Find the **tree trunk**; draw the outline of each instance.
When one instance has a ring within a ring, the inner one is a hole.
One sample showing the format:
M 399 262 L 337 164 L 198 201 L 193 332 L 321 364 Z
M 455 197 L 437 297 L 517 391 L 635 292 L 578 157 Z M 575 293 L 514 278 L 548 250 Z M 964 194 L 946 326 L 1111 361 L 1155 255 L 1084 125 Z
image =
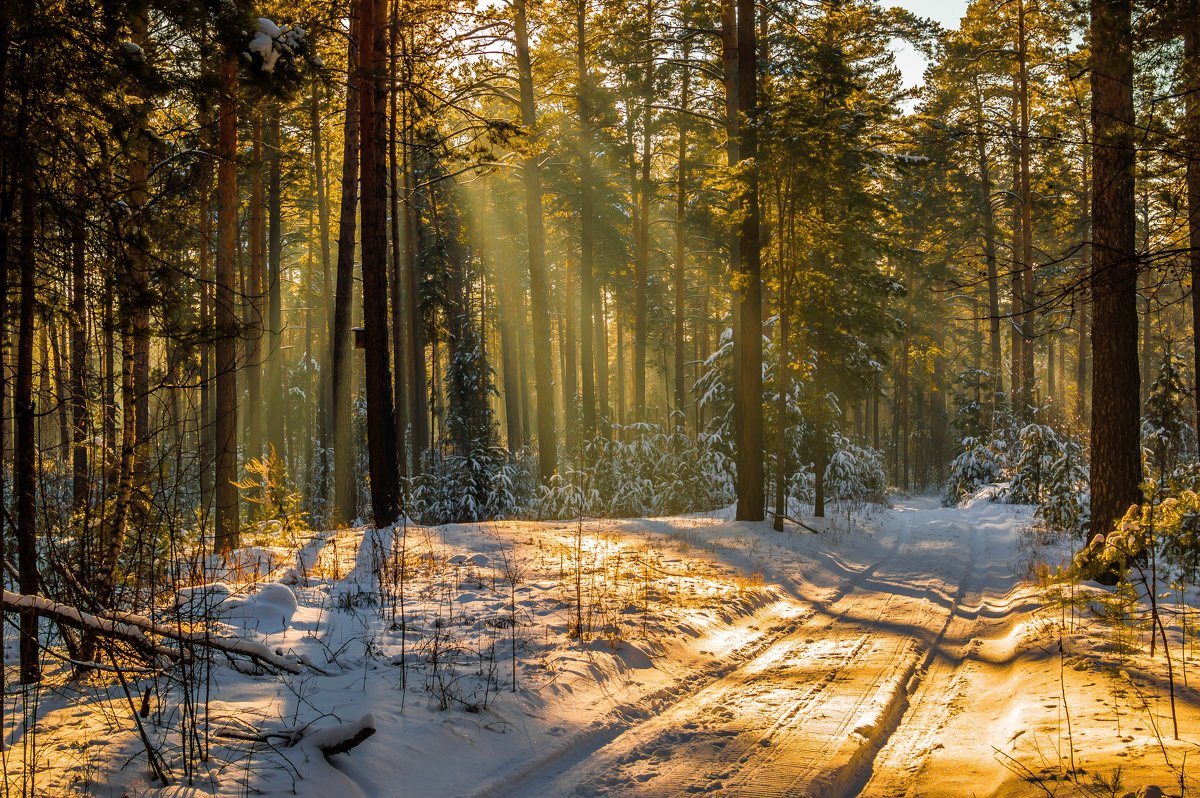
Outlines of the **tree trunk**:
M 1184 61 L 1182 71 L 1186 82 L 1185 91 L 1186 125 L 1188 148 L 1186 154 L 1186 174 L 1189 252 L 1188 258 L 1192 283 L 1193 334 L 1195 375 L 1200 375 L 1200 25 L 1196 18 L 1192 17 L 1184 34 Z M 1197 439 L 1200 440 L 1200 393 L 1198 393 L 1196 404 L 1196 421 Z M 1200 392 L 1200 376 L 1195 378 L 1196 390 Z
M 777 361 L 776 458 L 775 513 L 773 528 L 777 531 L 783 532 L 784 517 L 787 513 L 787 481 L 790 470 L 789 454 L 787 443 L 787 399 L 790 386 L 789 349 L 789 289 L 793 270 L 781 268 L 778 299 L 779 331 Z
M 532 324 L 538 446 L 540 480 L 545 484 L 557 469 L 557 435 L 552 380 L 552 358 L 547 280 L 545 263 L 540 162 L 535 152 L 523 161 L 522 170 L 526 209 L 528 260 L 530 291 L 530 312 Z M 526 0 L 514 0 L 517 62 L 522 124 L 529 135 L 534 135 L 537 123 L 529 48 Z
M 148 233 L 150 223 L 146 209 L 148 204 L 147 179 L 148 142 L 145 133 L 145 110 L 141 110 L 135 123 L 130 145 L 130 200 L 132 239 L 128 254 L 130 261 L 130 288 L 133 300 L 132 314 L 133 352 L 133 392 L 136 446 L 136 469 L 140 478 L 149 466 L 150 425 L 149 420 L 150 325 L 150 310 L 151 306 Z M 146 6 L 138 2 L 130 20 L 132 40 L 140 46 L 148 43 L 148 19 Z M 139 107 L 143 109 L 148 108 L 148 102 L 142 102 Z
M 827 430 L 823 410 L 817 410 L 815 422 L 814 440 L 814 516 L 820 518 L 825 517 L 826 492 L 825 475 L 828 457 L 827 450 Z
M 362 296 L 366 346 L 365 351 L 367 431 L 373 520 L 377 528 L 389 527 L 400 516 L 399 483 L 392 377 L 389 364 L 387 299 L 388 295 L 387 264 L 386 78 L 387 74 L 386 0 L 359 0 L 360 61 L 361 85 L 359 91 L 361 135 Z
M 1021 219 L 1020 253 L 1021 301 L 1020 329 L 1022 341 L 1021 382 L 1021 404 L 1031 415 L 1036 404 L 1034 364 L 1034 306 L 1035 302 L 1033 260 L 1032 194 L 1030 183 L 1030 122 L 1028 72 L 1028 42 L 1025 0 L 1017 0 L 1018 34 L 1019 162 L 1019 195 Z
M 216 522 L 215 547 L 218 552 L 227 552 L 238 545 L 240 522 L 238 489 L 234 484 L 238 476 L 237 449 L 237 356 L 238 328 L 235 309 L 236 297 L 236 264 L 238 221 L 237 176 L 237 98 L 239 55 L 235 52 L 227 52 L 222 63 L 221 74 L 222 91 L 219 103 L 218 144 L 218 241 L 216 262 L 215 319 L 216 340 L 215 349 L 216 384 L 215 397 L 215 438 L 216 442 L 215 487 Z
M 647 336 L 647 300 L 650 242 L 650 207 L 653 191 L 651 176 L 651 118 L 654 99 L 654 58 L 651 33 L 654 23 L 654 9 L 652 0 L 648 0 L 645 7 L 646 43 L 647 51 L 642 56 L 646 76 L 642 88 L 642 122 L 640 156 L 640 173 L 638 181 L 637 249 L 634 267 L 634 358 L 633 369 L 635 422 L 646 421 L 646 358 Z
M 284 435 L 284 423 L 288 406 L 281 347 L 282 333 L 281 279 L 282 238 L 281 136 L 280 109 L 278 103 L 272 103 L 268 108 L 267 137 L 268 176 L 267 197 L 268 225 L 268 263 L 267 282 L 268 322 L 266 384 L 267 408 L 267 442 L 278 458 L 285 458 Z
M 353 521 L 357 515 L 357 493 L 355 469 L 355 445 L 351 424 L 351 377 L 352 357 L 350 335 L 354 287 L 354 254 L 357 222 L 359 155 L 358 42 L 360 23 L 358 16 L 352 15 L 348 48 L 349 75 L 347 83 L 344 128 L 342 177 L 334 312 L 331 346 L 331 427 L 333 435 L 334 465 L 334 486 L 333 519 L 335 523 Z
M 686 233 L 688 162 L 688 117 L 690 101 L 690 40 L 684 40 L 682 52 L 682 62 L 680 113 L 678 119 L 678 142 L 675 235 L 674 310 L 674 408 L 676 415 L 676 424 L 685 429 L 687 420 L 684 366 L 685 362 L 684 339 L 686 299 L 687 237 Z
M 87 200 L 83 180 L 76 183 L 76 205 L 72 236 L 72 272 L 70 337 L 70 390 L 72 450 L 72 510 L 77 513 L 85 510 L 89 502 L 89 463 L 87 443 L 88 428 L 86 386 L 86 273 L 85 250 Z
M 578 408 L 578 391 L 577 346 L 573 302 L 578 293 L 575 289 L 575 271 L 569 253 L 566 258 L 566 274 L 562 304 L 562 333 L 560 339 L 562 396 L 567 449 L 569 455 L 575 453 L 580 431 Z
M 329 369 L 332 358 L 332 328 L 334 317 L 334 292 L 330 267 L 331 257 L 330 234 L 330 214 L 320 111 L 319 93 L 320 81 L 314 78 L 310 106 L 310 123 L 321 257 L 323 309 L 322 318 L 322 327 L 326 332 L 320 375 L 320 402 L 318 424 L 319 455 L 320 461 L 316 488 L 319 498 L 323 504 L 328 501 L 329 481 L 332 466 L 328 453 L 332 441 L 331 418 L 331 380 L 323 373 Z
M 980 182 L 980 206 L 987 280 L 990 359 L 990 370 L 993 381 L 992 414 L 996 411 L 996 397 L 1004 392 L 999 301 L 999 286 L 995 232 L 995 223 L 992 202 L 992 189 L 990 163 L 986 144 L 987 138 L 983 122 L 982 98 L 976 85 L 976 104 L 977 122 L 976 145 Z
M 592 151 L 590 80 L 587 67 L 587 34 L 586 25 L 589 0 L 577 0 L 576 33 L 577 74 L 576 97 L 579 129 L 580 197 L 579 331 L 582 417 L 581 422 L 583 438 L 588 440 L 596 433 L 596 412 L 593 321 L 595 297 L 594 278 L 594 257 L 595 231 L 593 186 L 595 179 L 593 172 Z
M 760 521 L 764 516 L 762 370 L 762 320 L 760 247 L 756 117 L 758 112 L 757 99 L 755 0 L 737 0 L 738 72 L 738 105 L 748 122 L 740 126 L 739 149 L 740 161 L 744 169 L 743 210 L 740 234 L 740 256 L 736 273 L 740 339 L 735 346 L 735 370 L 740 378 L 735 395 L 735 417 L 737 424 L 737 520 Z
M 23 160 L 17 167 L 22 172 L 19 258 L 20 274 L 20 296 L 17 341 L 16 378 L 14 394 L 15 438 L 14 487 L 16 506 L 16 528 L 18 583 L 22 593 L 38 593 L 38 571 L 36 537 L 36 452 L 35 411 L 33 397 L 33 370 L 36 262 L 35 257 L 35 219 L 36 205 L 33 190 L 33 154 L 20 144 Z M 40 679 L 38 624 L 36 612 L 21 612 L 19 627 L 20 682 L 27 685 Z
M 212 157 L 215 153 L 207 132 L 201 141 L 207 155 L 202 161 L 198 197 L 199 213 L 198 236 L 200 291 L 199 326 L 202 336 L 198 346 L 200 392 L 199 403 L 199 416 L 196 427 L 200 497 L 200 517 L 202 525 L 207 526 L 213 502 L 215 437 L 213 426 L 212 345 L 210 341 L 214 331 L 213 305 L 212 240 L 212 184 L 213 176 Z M 210 113 L 202 118 L 204 130 L 210 130 L 214 121 Z
M 497 273 L 496 280 L 496 297 L 500 344 L 506 441 L 509 452 L 516 452 L 521 446 L 523 393 L 520 379 L 518 337 L 512 322 L 515 307 L 513 281 Z
M 388 117 L 388 174 L 390 206 L 390 235 L 391 239 L 389 281 L 393 349 L 395 425 L 397 460 L 401 478 L 408 475 L 407 433 L 408 429 L 406 379 L 407 372 L 405 327 L 403 310 L 404 262 L 404 250 L 413 243 L 406 240 L 407 226 L 401 227 L 400 164 L 397 148 L 399 120 L 398 84 L 399 76 L 399 0 L 393 0 L 390 6 L 388 49 L 389 76 L 388 93 L 389 112 Z
M 1138 258 L 1135 249 L 1133 68 L 1130 0 L 1093 0 L 1091 11 L 1091 74 L 1093 145 L 1092 217 L 1093 375 L 1092 402 L 1091 529 L 1094 534 L 1108 534 L 1130 504 L 1140 501 L 1139 397 L 1137 288 Z
M 246 328 L 245 349 L 245 361 L 242 367 L 246 390 L 245 455 L 248 459 L 261 457 L 264 451 L 262 416 L 262 377 L 264 317 L 263 308 L 266 284 L 266 212 L 265 188 L 263 182 L 263 112 L 261 108 L 252 111 L 252 129 L 251 194 L 249 212 L 249 272 L 245 276 L 247 301 L 244 307 L 244 323 Z

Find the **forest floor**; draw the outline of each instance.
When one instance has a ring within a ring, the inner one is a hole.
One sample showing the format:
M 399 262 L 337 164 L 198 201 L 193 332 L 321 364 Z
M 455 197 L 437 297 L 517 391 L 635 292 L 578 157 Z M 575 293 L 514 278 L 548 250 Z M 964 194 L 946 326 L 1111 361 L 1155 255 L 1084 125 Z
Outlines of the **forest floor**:
M 248 675 L 222 664 L 194 694 L 207 702 L 211 752 L 185 781 L 178 686 L 143 681 L 131 686 L 135 699 L 151 686 L 147 734 L 176 779 L 172 787 L 153 786 L 122 688 L 97 678 L 85 686 L 51 679 L 36 695 L 37 724 L 21 725 L 19 694 L 9 697 L 4 729 L 7 795 L 99 795 L 505 796 L 602 795 L 889 796 L 1123 795 L 1156 784 L 1167 796 L 1200 793 L 1200 663 L 1194 611 L 1168 615 L 1180 741 L 1174 740 L 1165 657 L 1150 657 L 1147 629 L 1101 621 L 1109 593 L 1094 585 L 1057 585 L 1043 576 L 1070 553 L 1029 533 L 1030 511 L 980 498 L 948 510 L 932 498 L 916 496 L 872 515 L 816 521 L 820 534 L 729 520 L 728 513 L 649 519 L 410 527 L 391 536 L 346 529 L 298 541 L 295 547 L 247 548 L 221 580 L 180 593 L 181 601 L 217 597 L 226 628 L 310 663 L 299 676 Z M 357 722 L 377 732 L 349 753 L 322 757 L 312 730 Z M 278 731 L 261 743 L 244 739 Z

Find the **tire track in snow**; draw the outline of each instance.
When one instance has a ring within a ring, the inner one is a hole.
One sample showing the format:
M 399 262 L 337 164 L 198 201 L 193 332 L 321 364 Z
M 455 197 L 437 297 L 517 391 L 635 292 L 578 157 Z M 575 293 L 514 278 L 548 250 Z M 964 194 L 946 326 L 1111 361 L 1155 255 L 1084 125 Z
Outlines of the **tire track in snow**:
M 975 649 L 981 618 L 986 618 L 991 604 L 985 598 L 996 587 L 988 584 L 987 575 L 972 567 L 956 601 L 955 611 L 948 620 L 941 637 L 942 643 L 939 649 L 931 649 L 909 690 L 911 697 L 899 727 L 879 753 L 859 795 L 875 798 L 896 798 L 909 795 L 931 754 L 939 747 L 935 740 L 947 721 L 960 712 L 962 702 L 971 690 L 971 652 Z M 974 526 L 967 529 L 971 537 L 972 563 L 978 562 L 981 533 Z M 1010 578 L 1004 589 L 1012 587 Z
M 745 665 L 675 704 L 655 718 L 627 730 L 589 758 L 572 757 L 576 766 L 527 780 L 515 795 L 683 795 L 697 793 L 756 796 L 844 794 L 860 781 L 870 761 L 896 727 L 907 704 L 906 690 L 931 652 L 941 644 L 975 570 L 975 533 L 966 528 L 971 540 L 962 580 L 951 586 L 931 574 L 925 546 L 933 537 L 911 544 L 913 518 L 908 517 L 891 552 L 863 571 L 852 573 L 835 596 L 815 604 L 814 614 Z M 931 520 L 939 528 L 948 524 Z

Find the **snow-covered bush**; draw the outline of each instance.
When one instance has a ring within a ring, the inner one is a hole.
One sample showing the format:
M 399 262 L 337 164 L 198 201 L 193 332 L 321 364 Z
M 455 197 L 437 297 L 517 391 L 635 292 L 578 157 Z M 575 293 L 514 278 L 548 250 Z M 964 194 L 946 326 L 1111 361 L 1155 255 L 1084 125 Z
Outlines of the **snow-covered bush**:
M 1040 505 L 1044 497 L 1046 482 L 1053 462 L 1063 454 L 1063 443 L 1050 427 L 1036 423 L 1025 426 L 1018 435 L 1018 445 L 1013 464 L 1008 495 L 1008 503 Z
M 1085 536 L 1090 524 L 1090 479 L 1089 470 L 1083 456 L 1082 446 L 1067 438 L 1057 456 L 1052 459 L 1048 471 L 1045 475 L 1043 497 L 1036 514 L 1048 528 L 1073 534 L 1081 538 Z
M 693 437 L 678 429 L 668 431 L 657 425 L 641 424 L 613 430 L 613 437 L 597 437 L 584 446 L 581 463 L 568 466 L 552 479 L 529 509 L 529 514 L 539 518 L 569 518 L 577 516 L 610 517 L 637 517 L 710 510 L 727 505 L 734 497 L 733 470 L 720 440 L 715 435 L 701 434 Z
M 413 480 L 409 511 L 413 518 L 423 524 L 457 523 L 510 518 L 519 515 L 533 494 L 534 475 L 527 456 L 520 454 L 513 456 L 504 450 L 496 448 L 475 449 L 469 456 L 446 454 L 436 450 L 426 451 L 421 474 Z
M 835 433 L 833 440 L 834 450 L 825 470 L 825 488 L 828 502 L 851 509 L 860 508 L 869 503 L 883 503 L 886 491 L 886 474 L 881 453 L 875 449 L 857 445 L 839 433 Z
M 1089 474 L 1081 445 L 1066 437 L 1061 437 L 1050 426 L 1033 423 L 1023 428 L 1019 434 L 1019 445 L 1012 465 L 1007 499 L 1009 503 L 1037 505 L 1037 516 L 1050 528 L 1063 532 L 1085 534 L 1090 518 Z
M 972 495 L 982 486 L 1002 481 L 1007 463 L 1007 450 L 1003 438 L 986 439 L 968 436 L 961 441 L 962 451 L 951 463 L 947 488 L 943 502 L 944 506 L 955 506 L 966 497 Z
M 1150 387 L 1141 424 L 1141 436 L 1143 445 L 1147 453 L 1147 464 L 1151 472 L 1168 475 L 1177 468 L 1182 460 L 1196 451 L 1195 433 L 1183 411 L 1191 393 L 1184 384 L 1179 359 L 1173 355 L 1168 355 L 1164 360 L 1154 381 Z

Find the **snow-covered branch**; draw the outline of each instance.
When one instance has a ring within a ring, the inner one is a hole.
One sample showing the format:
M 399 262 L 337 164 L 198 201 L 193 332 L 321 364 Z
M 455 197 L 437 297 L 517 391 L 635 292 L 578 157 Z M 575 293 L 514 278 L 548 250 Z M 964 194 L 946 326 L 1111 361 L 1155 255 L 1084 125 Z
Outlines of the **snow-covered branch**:
M 162 645 L 161 638 L 219 651 L 230 657 L 243 657 L 264 668 L 296 674 L 300 672 L 302 665 L 296 659 L 280 655 L 264 644 L 237 638 L 219 638 L 204 630 L 190 630 L 159 623 L 135 613 L 112 613 L 97 615 L 39 596 L 3 591 L 2 605 L 4 610 L 13 612 L 32 611 L 58 622 L 133 645 L 137 650 L 149 656 L 179 657 L 179 651 Z

